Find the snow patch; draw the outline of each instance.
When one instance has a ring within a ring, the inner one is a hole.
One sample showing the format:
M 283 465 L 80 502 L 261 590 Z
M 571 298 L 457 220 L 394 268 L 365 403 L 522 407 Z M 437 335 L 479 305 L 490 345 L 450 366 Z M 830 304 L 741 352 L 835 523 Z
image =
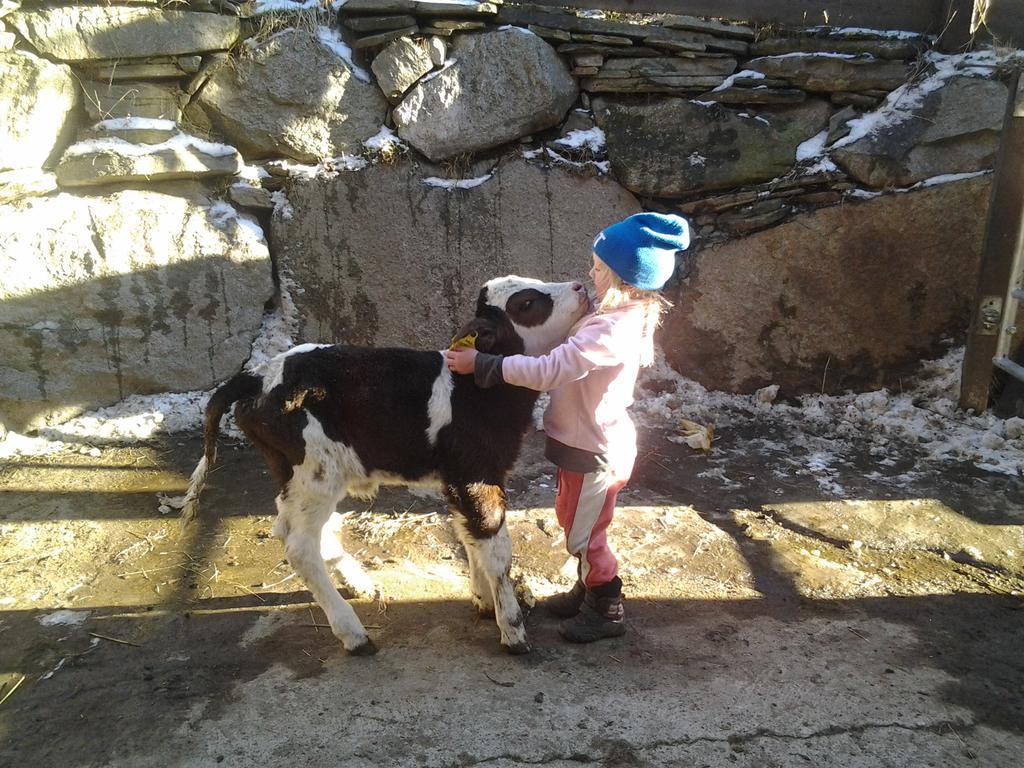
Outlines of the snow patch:
M 814 164 L 803 169 L 801 175 L 804 176 L 813 176 L 819 174 L 833 172 L 838 172 L 838 168 L 830 158 L 826 157 L 822 157 Z
M 256 0 L 255 4 L 249 12 L 249 16 L 256 16 L 274 12 L 291 12 L 318 9 L 322 7 L 321 0 Z
M 951 78 L 957 76 L 988 77 L 992 75 L 994 68 L 1011 60 L 1024 58 L 1024 50 L 997 54 L 990 49 L 962 54 L 945 55 L 934 51 L 927 52 L 921 59 L 933 69 L 928 76 L 918 81 L 905 83 L 888 94 L 884 103 L 875 110 L 845 123 L 851 129 L 850 133 L 833 144 L 832 149 L 843 147 L 892 127 L 899 125 L 913 117 L 914 111 L 920 108 L 928 95 L 938 90 Z
M 826 33 L 830 36 L 859 37 L 866 38 L 884 38 L 906 40 L 931 39 L 932 36 L 926 36 L 916 32 L 901 30 L 882 30 L 860 27 L 851 27 L 833 28 L 825 26 L 819 26 L 806 29 L 811 33 Z
M 590 161 L 574 161 L 547 147 L 530 150 L 522 150 L 522 157 L 527 160 L 534 160 L 540 158 L 546 161 L 550 161 L 556 164 L 565 165 L 577 169 L 583 169 L 589 167 L 594 168 L 601 175 L 607 175 L 610 171 L 610 162 L 606 160 L 600 161 L 588 160 Z
M 166 393 L 155 395 L 132 395 L 117 404 L 95 410 L 74 418 L 60 425 L 39 429 L 41 439 L 58 442 L 58 449 L 65 447 L 64 442 L 130 443 L 150 439 L 159 435 L 192 430 L 201 427 L 204 410 L 211 393 L 199 391 L 180 393 Z
M 712 93 L 726 90 L 734 85 L 737 79 L 765 79 L 766 75 L 761 72 L 753 70 L 743 70 L 729 76 L 718 86 L 711 91 Z
M 274 160 L 269 164 L 284 171 L 288 176 L 307 180 L 335 178 L 341 171 L 357 171 L 366 168 L 368 163 L 365 158 L 353 155 L 343 154 L 338 157 L 326 159 L 315 165 L 308 165 L 285 160 Z
M 794 52 L 763 57 L 763 58 L 773 60 L 792 58 L 829 58 L 851 60 L 856 59 L 868 61 L 869 60 L 874 60 L 875 57 L 869 54 L 856 54 L 825 52 L 799 52 Z
M 401 140 L 391 129 L 386 126 L 382 126 L 378 133 L 363 142 L 364 147 L 373 152 L 378 153 L 401 148 L 405 146 Z
M 845 489 L 835 481 L 837 471 L 832 465 L 836 458 L 832 453 L 825 451 L 818 451 L 806 457 L 807 468 L 815 475 L 815 479 L 820 489 L 830 496 L 841 497 L 845 496 Z
M 125 118 L 119 118 L 103 120 L 96 124 L 96 127 L 105 130 L 166 130 L 171 131 L 177 129 L 177 124 L 175 121 L 164 119 L 133 117 L 127 117 Z
M 444 179 L 437 177 L 427 177 L 422 180 L 422 184 L 432 187 L 441 188 L 448 190 L 459 189 L 470 189 L 480 186 L 490 180 L 494 176 L 494 171 L 484 176 L 468 179 Z
M 709 390 L 675 372 L 660 355 L 655 365 L 643 372 L 634 411 L 639 422 L 655 429 L 678 423 L 680 417 L 715 426 L 717 433 L 731 424 L 755 420 L 774 423 L 795 435 L 791 443 L 807 450 L 809 457 L 827 451 L 836 456 L 853 451 L 855 441 L 869 441 L 880 465 L 884 466 L 892 453 L 912 448 L 926 462 L 968 462 L 985 471 L 1013 476 L 1024 475 L 1024 424 L 1001 419 L 990 411 L 979 415 L 958 410 L 959 385 L 964 349 L 955 347 L 940 359 L 923 361 L 914 379 L 904 382 L 904 390 L 898 393 L 882 390 L 858 394 L 801 396 L 795 404 L 777 402 L 767 409 L 757 395 L 737 395 Z M 645 393 L 643 382 L 656 381 L 658 394 Z M 838 494 L 839 487 L 827 489 Z
M 450 68 L 458 62 L 458 60 L 454 58 L 450 58 L 445 60 L 441 67 L 427 74 L 418 81 L 420 83 L 424 83 L 433 79 Z
M 254 218 L 246 214 L 240 214 L 238 210 L 225 201 L 215 201 L 207 209 L 207 214 L 213 226 L 223 231 L 228 231 L 233 224 L 243 239 L 248 239 L 261 246 L 265 249 L 266 245 L 263 229 Z
M 858 199 L 873 199 L 886 194 L 903 194 L 917 190 L 993 174 L 992 170 L 980 170 L 982 171 L 953 174 L 945 174 L 928 178 L 909 187 L 893 188 L 884 192 L 861 189 L 854 189 L 848 192 L 846 196 Z
M 271 312 L 265 313 L 259 334 L 253 344 L 250 357 L 245 366 L 245 370 L 253 370 L 279 355 L 293 348 L 298 330 L 298 313 L 292 296 L 295 291 L 295 283 L 287 271 L 281 270 L 279 277 L 279 300 L 276 307 Z
M 252 184 L 256 184 L 264 179 L 272 177 L 271 175 L 264 167 L 253 165 L 243 164 L 237 176 L 239 178 Z
M 108 152 L 122 156 L 142 156 L 168 150 L 177 152 L 192 150 L 213 157 L 225 157 L 237 154 L 237 149 L 228 145 L 205 141 L 194 136 L 179 132 L 165 141 L 157 144 L 136 144 L 117 137 L 108 137 L 84 140 L 71 145 L 65 152 L 65 156 L 72 157 L 104 152 Z
M 63 442 L 49 440 L 45 438 L 28 436 L 14 432 L 7 432 L 0 440 L 0 459 L 7 459 L 25 456 L 40 456 L 45 455 L 63 450 L 65 446 Z
M 507 31 L 509 30 L 529 35 L 533 35 L 536 36 L 534 32 L 525 27 L 510 25 L 506 25 L 498 27 L 498 31 Z
M 574 149 L 578 149 L 582 147 L 586 147 L 591 151 L 595 153 L 601 152 L 605 148 L 606 136 L 602 129 L 596 127 L 586 130 L 572 130 L 566 135 L 554 141 L 553 143 L 559 145 Z
M 796 157 L 797 162 L 802 162 L 822 155 L 824 150 L 828 135 L 828 131 L 824 130 L 797 146 Z
M 41 625 L 46 627 L 59 626 L 77 626 L 82 624 L 91 615 L 91 611 L 79 611 L 66 609 L 62 609 L 39 617 L 38 620 Z
M 930 187 L 991 174 L 991 170 L 981 170 L 981 171 L 962 173 L 948 174 L 944 174 L 929 178 L 922 181 L 910 188 L 910 189 Z
M 372 83 L 372 78 L 368 72 L 355 64 L 351 48 L 345 42 L 338 30 L 322 26 L 317 28 L 317 40 L 323 45 L 344 61 L 357 79 L 365 83 Z
M 283 220 L 289 220 L 293 218 L 294 214 L 294 210 L 286 194 L 283 190 L 277 190 L 271 193 L 271 199 L 274 205 L 273 214 L 279 217 Z

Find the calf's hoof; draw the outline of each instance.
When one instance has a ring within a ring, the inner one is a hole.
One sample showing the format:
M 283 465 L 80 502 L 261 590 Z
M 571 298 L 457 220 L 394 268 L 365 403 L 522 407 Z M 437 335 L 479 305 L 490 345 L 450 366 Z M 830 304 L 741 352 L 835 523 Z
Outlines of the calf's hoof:
M 472 603 L 478 615 L 485 618 L 493 618 L 495 615 L 495 608 L 492 602 L 475 593 L 474 593 L 470 595 Z
M 365 642 L 350 649 L 347 649 L 349 655 L 356 656 L 370 656 L 375 654 L 379 651 L 377 647 L 371 639 L 367 638 Z
M 530 645 L 527 641 L 521 641 L 505 646 L 507 653 L 511 655 L 524 655 L 530 653 L 532 649 Z

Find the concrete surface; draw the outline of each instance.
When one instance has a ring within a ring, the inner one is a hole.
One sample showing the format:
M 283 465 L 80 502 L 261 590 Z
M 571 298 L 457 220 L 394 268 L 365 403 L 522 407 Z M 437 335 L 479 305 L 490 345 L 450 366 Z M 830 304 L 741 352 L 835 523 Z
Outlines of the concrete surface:
M 466 566 L 438 501 L 391 489 L 372 504 L 343 505 L 343 535 L 388 596 L 385 606 L 357 600 L 354 606 L 382 651 L 373 658 L 347 658 L 285 563 L 280 543 L 269 537 L 272 485 L 249 447 L 226 448 L 206 494 L 202 525 L 182 539 L 175 520 L 159 514 L 156 492 L 180 493 L 200 447 L 197 438 L 20 460 L 0 469 L 0 700 L 0 765 L 9 766 L 611 766 L 1016 766 L 1024 749 L 1024 537 L 1024 481 L 960 465 L 924 466 L 907 445 L 882 466 L 855 447 L 832 471 L 847 500 L 829 498 L 813 472 L 785 473 L 785 458 L 801 454 L 796 441 L 768 419 L 724 429 L 710 457 L 667 441 L 668 433 L 645 430 L 639 468 L 612 531 L 626 581 L 629 633 L 622 639 L 580 648 L 561 643 L 555 622 L 535 612 L 527 621 L 535 652 L 515 659 L 501 652 L 494 622 L 476 618 L 468 600 Z M 550 507 L 553 489 L 537 433 L 530 436 L 510 498 L 517 569 L 537 595 L 557 589 L 565 559 Z M 706 474 L 718 462 L 727 472 Z

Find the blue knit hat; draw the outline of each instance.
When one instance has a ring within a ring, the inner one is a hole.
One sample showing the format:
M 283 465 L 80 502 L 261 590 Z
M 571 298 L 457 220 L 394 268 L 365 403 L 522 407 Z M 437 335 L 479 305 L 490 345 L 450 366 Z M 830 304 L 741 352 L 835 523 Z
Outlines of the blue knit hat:
M 646 212 L 633 215 L 603 230 L 594 241 L 593 251 L 620 278 L 627 284 L 643 290 L 660 290 L 675 271 L 675 252 L 687 249 L 690 243 L 689 224 L 680 216 Z

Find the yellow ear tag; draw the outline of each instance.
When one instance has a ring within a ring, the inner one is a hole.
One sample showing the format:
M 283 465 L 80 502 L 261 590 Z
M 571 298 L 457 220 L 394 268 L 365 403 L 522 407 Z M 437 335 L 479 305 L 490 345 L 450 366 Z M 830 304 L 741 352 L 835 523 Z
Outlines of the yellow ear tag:
M 476 330 L 460 338 L 454 338 L 448 350 L 454 350 L 462 348 L 474 348 L 479 334 Z

